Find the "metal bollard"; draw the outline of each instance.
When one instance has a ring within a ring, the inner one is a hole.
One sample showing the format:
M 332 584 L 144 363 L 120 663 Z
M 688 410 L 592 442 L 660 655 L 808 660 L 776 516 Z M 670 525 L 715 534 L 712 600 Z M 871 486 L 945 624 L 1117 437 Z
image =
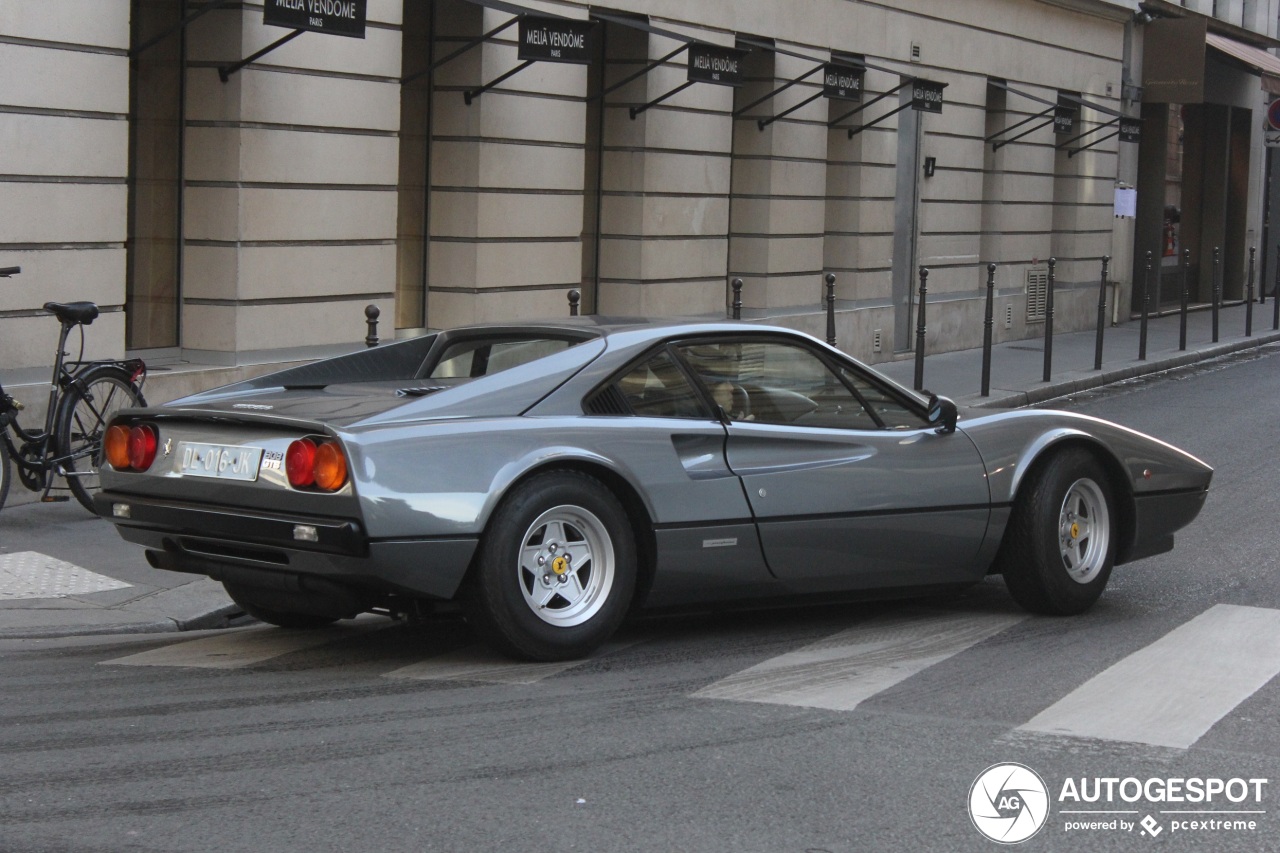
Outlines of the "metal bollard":
M 1272 295 L 1273 309 L 1273 330 L 1280 330 L 1280 262 L 1277 262 L 1276 280 Z
M 1104 255 L 1102 258 L 1101 275 L 1098 306 L 1094 369 L 1101 370 L 1103 357 L 1104 331 L 1106 316 L 1106 290 L 1110 257 Z
M 366 346 L 371 348 L 377 346 L 379 342 L 377 327 L 380 314 L 380 310 L 376 304 L 370 304 L 363 310 L 366 317 L 367 333 L 365 340 Z
M 741 320 L 743 282 L 741 278 L 733 278 L 731 285 L 732 291 L 731 316 L 733 320 Z
M 1258 288 L 1259 298 L 1258 300 L 1260 305 L 1265 304 L 1267 295 L 1264 280 L 1263 282 L 1260 275 Z M 1278 249 L 1277 258 L 1277 266 L 1280 267 L 1280 249 Z M 1266 266 L 1264 258 L 1264 268 Z
M 567 297 L 569 308 L 569 316 L 579 316 L 580 308 L 581 294 L 579 290 L 575 289 L 571 289 L 568 293 Z
M 914 381 L 914 389 L 918 391 L 923 389 L 924 363 L 924 355 L 926 332 L 927 279 L 929 272 L 927 267 L 921 266 L 919 270 L 919 300 L 916 333 L 916 343 Z
M 994 316 L 994 292 L 996 263 L 988 263 L 987 268 L 986 297 L 984 319 L 984 334 L 981 385 L 981 396 L 990 396 L 990 384 L 993 338 Z
M 835 286 L 836 276 L 830 272 L 825 275 L 826 331 L 826 342 L 832 346 L 836 346 L 835 315 Z
M 1213 251 L 1212 284 L 1212 342 L 1217 343 L 1219 339 L 1219 323 L 1221 286 L 1219 277 L 1220 271 L 1220 247 L 1215 247 Z
M 1153 255 L 1152 251 L 1147 251 L 1145 257 L 1146 261 L 1141 293 L 1142 303 L 1140 321 L 1139 360 L 1145 360 L 1147 350 L 1150 291 L 1150 282 L 1153 260 Z
M 1181 281 L 1180 312 L 1180 324 L 1179 351 L 1185 351 L 1187 347 L 1187 331 L 1189 296 L 1189 279 L 1191 263 L 1191 253 L 1189 249 L 1185 249 L 1183 255 L 1183 267 Z
M 1256 247 L 1250 245 L 1249 254 L 1249 261 L 1246 294 L 1246 310 L 1245 333 L 1245 337 L 1251 337 L 1252 333 L 1254 289 L 1254 280 Z
M 1043 381 L 1048 383 L 1051 379 L 1052 363 L 1055 278 L 1056 259 L 1051 257 L 1048 261 L 1048 281 L 1046 294 Z

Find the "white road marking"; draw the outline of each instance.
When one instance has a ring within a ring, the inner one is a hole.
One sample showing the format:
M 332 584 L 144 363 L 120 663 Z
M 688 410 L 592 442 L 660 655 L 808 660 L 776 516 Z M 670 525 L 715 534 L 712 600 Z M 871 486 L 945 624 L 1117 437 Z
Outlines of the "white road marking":
M 873 619 L 798 650 L 758 664 L 693 693 L 694 697 L 793 705 L 847 711 L 880 692 L 1028 618 L 1019 614 L 976 614 L 912 609 Z
M 1211 727 L 1280 672 L 1280 610 L 1218 604 L 1148 646 L 1115 663 L 1022 726 L 1018 730 L 1146 744 L 1186 749 L 1202 737 Z
M 608 643 L 589 658 L 562 662 L 536 663 L 514 661 L 482 646 L 470 646 L 386 673 L 384 677 L 400 679 L 468 681 L 509 684 L 531 684 L 636 644 L 639 640 Z
M 0 555 L 0 600 L 58 598 L 126 588 L 129 584 L 38 552 L 26 551 Z
M 340 640 L 331 631 L 290 631 L 272 627 L 256 627 L 229 631 L 215 635 L 169 645 L 124 657 L 101 662 L 106 665 L 206 668 L 213 669 L 234 669 L 248 666 L 294 652 L 323 645 Z

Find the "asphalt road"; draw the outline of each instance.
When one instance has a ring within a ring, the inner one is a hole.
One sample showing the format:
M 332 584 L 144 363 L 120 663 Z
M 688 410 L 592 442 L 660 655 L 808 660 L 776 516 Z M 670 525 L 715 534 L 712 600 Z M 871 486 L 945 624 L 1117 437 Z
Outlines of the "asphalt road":
M 1185 372 L 1082 395 L 1061 405 L 1118 421 L 1185 447 L 1217 468 L 1208 505 L 1172 553 L 1119 568 L 1099 605 L 1081 618 L 1028 617 L 1011 604 L 998 578 L 949 599 L 653 618 L 628 626 L 605 653 L 572 667 L 510 666 L 477 652 L 462 622 L 407 627 L 369 618 L 312 634 L 256 626 L 195 634 L 4 641 L 0 646 L 0 851 L 569 851 L 735 851 L 996 850 L 970 818 L 970 789 L 989 766 L 1015 761 L 1038 773 L 1048 796 L 1020 784 L 983 788 L 1002 832 L 1035 807 L 1048 817 L 1024 850 L 1280 850 L 1280 630 L 1280 566 L 1276 554 L 1280 361 L 1274 347 Z M 1223 781 L 1210 802 L 1152 800 L 1173 779 Z M 1191 821 L 1254 821 L 1254 829 L 1191 829 Z M 1111 801 L 1086 798 L 1098 779 L 1115 779 Z M 1068 829 L 1069 824 L 1114 821 L 1118 828 Z M 1069 781 L 1086 795 L 1063 799 Z

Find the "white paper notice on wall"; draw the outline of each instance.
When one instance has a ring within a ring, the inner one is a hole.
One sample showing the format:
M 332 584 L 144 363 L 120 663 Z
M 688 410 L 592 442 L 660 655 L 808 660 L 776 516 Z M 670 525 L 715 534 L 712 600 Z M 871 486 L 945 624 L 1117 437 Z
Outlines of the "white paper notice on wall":
M 1137 190 L 1132 188 L 1118 188 L 1115 189 L 1114 210 L 1114 214 L 1116 218 L 1125 217 L 1132 218 L 1136 216 Z

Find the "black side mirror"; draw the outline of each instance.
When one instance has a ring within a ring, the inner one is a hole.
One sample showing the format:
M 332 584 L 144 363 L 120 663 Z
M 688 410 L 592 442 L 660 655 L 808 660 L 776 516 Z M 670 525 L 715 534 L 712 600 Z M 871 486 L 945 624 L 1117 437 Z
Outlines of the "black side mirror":
M 958 411 L 955 403 L 948 398 L 929 393 L 928 405 L 926 417 L 930 424 L 937 427 L 939 433 L 947 434 L 955 432 L 958 417 Z

